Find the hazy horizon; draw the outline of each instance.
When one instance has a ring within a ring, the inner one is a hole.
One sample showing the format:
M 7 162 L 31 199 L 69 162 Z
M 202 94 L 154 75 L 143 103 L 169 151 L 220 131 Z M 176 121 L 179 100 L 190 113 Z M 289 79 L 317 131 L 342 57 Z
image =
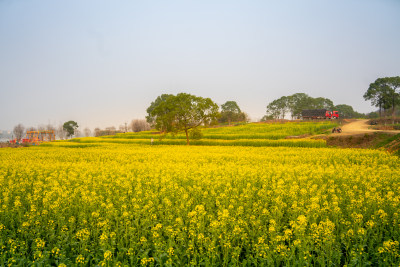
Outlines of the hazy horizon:
M 377 109 L 362 98 L 370 83 L 381 77 L 400 76 L 400 36 L 397 32 L 400 27 L 400 1 L 391 0 L 317 1 L 200 1 L 121 1 L 117 2 L 99 1 L 4 1 L 0 2 L 0 112 L 0 130 L 11 130 L 20 122 L 26 127 L 50 124 L 58 125 L 69 120 L 77 121 L 81 129 L 121 125 L 134 119 L 145 117 L 147 107 L 160 94 L 184 92 L 210 98 L 220 105 L 232 99 L 255 121 L 265 115 L 267 103 L 282 96 L 302 92 L 314 97 L 327 97 L 336 104 L 349 104 L 358 112 L 366 113 Z

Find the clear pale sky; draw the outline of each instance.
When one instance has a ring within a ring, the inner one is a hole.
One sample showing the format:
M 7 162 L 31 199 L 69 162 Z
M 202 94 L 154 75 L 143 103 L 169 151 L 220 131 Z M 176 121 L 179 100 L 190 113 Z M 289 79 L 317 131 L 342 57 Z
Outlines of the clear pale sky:
M 135 118 L 144 118 L 146 109 L 159 94 L 185 92 L 213 99 L 218 105 L 233 99 L 254 121 L 264 116 L 268 102 L 285 95 L 303 91 L 313 97 L 328 97 L 336 104 L 350 104 L 359 112 L 369 112 L 375 109 L 362 96 L 370 83 L 379 77 L 400 76 L 400 0 L 334 0 L 218 1 L 213 0 L 187 1 L 40 1 L 0 0 L 0 130 L 11 130 L 18 122 L 30 127 L 51 123 L 56 125 L 74 119 L 83 128 L 118 126 Z

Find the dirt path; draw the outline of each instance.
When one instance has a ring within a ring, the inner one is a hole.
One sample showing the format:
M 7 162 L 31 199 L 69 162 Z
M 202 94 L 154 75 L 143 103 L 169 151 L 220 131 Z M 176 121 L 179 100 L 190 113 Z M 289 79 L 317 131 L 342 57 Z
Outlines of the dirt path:
M 333 136 L 344 136 L 361 134 L 379 132 L 388 133 L 392 133 L 396 134 L 400 133 L 400 131 L 398 130 L 381 130 L 369 129 L 370 125 L 368 124 L 368 120 L 364 119 L 360 119 L 353 122 L 351 122 L 342 126 L 342 133 L 332 133 Z

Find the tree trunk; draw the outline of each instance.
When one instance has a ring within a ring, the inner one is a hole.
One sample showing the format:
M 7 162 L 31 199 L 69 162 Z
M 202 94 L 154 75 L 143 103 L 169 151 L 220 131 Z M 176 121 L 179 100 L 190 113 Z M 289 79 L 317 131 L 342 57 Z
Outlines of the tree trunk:
M 392 108 L 392 124 L 395 124 L 395 95 L 393 95 L 393 97 L 392 102 L 393 100 L 392 105 L 393 105 Z
M 188 131 L 189 130 L 185 129 L 186 138 L 187 142 L 187 145 L 190 145 L 188 133 Z

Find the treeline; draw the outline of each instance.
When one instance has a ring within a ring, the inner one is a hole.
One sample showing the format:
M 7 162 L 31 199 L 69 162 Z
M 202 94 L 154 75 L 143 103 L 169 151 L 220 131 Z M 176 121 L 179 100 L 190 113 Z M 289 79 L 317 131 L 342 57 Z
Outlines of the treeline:
M 337 110 L 341 118 L 362 118 L 366 115 L 355 111 L 350 105 L 342 104 L 338 105 L 334 105 L 332 100 L 326 98 L 320 97 L 314 98 L 304 93 L 296 93 L 289 96 L 282 96 L 281 98 L 274 100 L 267 105 L 267 113 L 262 119 L 262 121 L 270 120 L 283 119 L 290 117 L 290 119 L 301 119 L 302 110 L 311 109 L 318 109 Z
M 20 123 L 13 128 L 12 135 L 13 139 L 16 139 L 19 143 L 23 139 L 28 131 L 54 131 L 57 140 L 62 140 L 67 139 L 73 137 L 88 137 L 93 136 L 97 137 L 107 135 L 113 135 L 117 133 L 124 133 L 129 131 L 136 132 L 150 130 L 150 124 L 146 120 L 142 119 L 134 119 L 128 124 L 120 125 L 118 129 L 114 126 L 107 127 L 103 129 L 97 127 L 92 130 L 87 127 L 80 129 L 78 123 L 71 121 L 66 122 L 57 126 L 51 124 L 43 125 L 26 127 Z
M 118 129 L 115 126 L 107 127 L 104 129 L 98 128 L 98 127 L 94 129 L 94 136 L 96 137 L 108 135 L 114 135 L 118 133 L 134 132 L 138 132 L 150 130 L 151 128 L 150 124 L 145 120 L 143 119 L 133 119 L 129 124 L 127 123 L 123 124 L 125 125 L 120 125 Z
M 112 135 L 118 133 L 124 133 L 129 131 L 136 132 L 145 131 L 154 128 L 162 132 L 168 132 L 185 131 L 188 137 L 189 129 L 193 133 L 198 126 L 222 123 L 230 124 L 240 122 L 247 122 L 250 120 L 248 115 L 240 109 L 239 105 L 234 101 L 228 101 L 220 106 L 215 103 L 209 98 L 204 98 L 184 93 L 175 95 L 167 94 L 163 94 L 156 98 L 151 104 L 147 110 L 148 115 L 145 119 L 138 119 L 132 120 L 130 124 L 120 125 L 118 129 L 113 126 L 103 129 L 95 128 L 93 132 L 88 128 L 84 128 L 83 131 L 79 131 L 77 122 L 70 121 L 56 127 L 50 124 L 45 126 L 33 127 L 26 128 L 21 124 L 16 125 L 13 132 L 17 141 L 22 138 L 26 131 L 34 131 L 53 130 L 58 139 L 65 139 L 69 137 L 94 136 Z M 332 100 L 327 98 L 319 97 L 314 98 L 304 93 L 298 93 L 288 96 L 283 96 L 271 102 L 267 105 L 266 115 L 260 121 L 283 119 L 301 119 L 303 110 L 310 109 L 325 109 L 339 111 L 339 118 L 373 118 L 391 113 L 394 122 L 394 117 L 400 113 L 396 108 L 400 103 L 400 76 L 392 77 L 378 78 L 373 84 L 372 82 L 364 95 L 364 99 L 371 101 L 372 105 L 379 108 L 378 112 L 372 112 L 368 114 L 360 113 L 354 110 L 352 106 L 345 104 L 334 105 Z

